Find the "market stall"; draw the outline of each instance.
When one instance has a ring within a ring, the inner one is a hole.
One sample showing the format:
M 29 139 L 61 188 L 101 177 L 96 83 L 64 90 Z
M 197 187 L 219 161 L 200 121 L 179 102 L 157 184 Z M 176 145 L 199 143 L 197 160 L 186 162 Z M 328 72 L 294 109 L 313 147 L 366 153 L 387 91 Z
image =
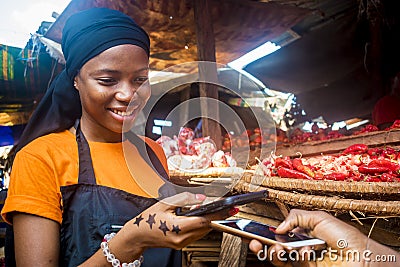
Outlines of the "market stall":
M 236 217 L 252 219 L 276 226 L 292 208 L 325 210 L 353 225 L 383 244 L 399 250 L 400 184 L 399 167 L 400 125 L 395 124 L 389 129 L 380 131 L 372 127 L 346 134 L 336 131 L 314 130 L 310 132 L 296 129 L 288 124 L 284 132 L 275 117 L 284 117 L 281 113 L 273 117 L 277 123 L 273 127 L 261 127 L 255 123 L 254 110 L 267 113 L 270 108 L 288 104 L 271 100 L 278 95 L 267 94 L 262 86 L 250 91 L 247 84 L 240 83 L 244 76 L 237 75 L 238 82 L 231 85 L 242 92 L 236 98 L 212 87 L 196 85 L 191 77 L 193 69 L 181 63 L 206 60 L 225 64 L 249 51 L 265 41 L 273 39 L 283 46 L 294 43 L 275 54 L 265 58 L 246 68 L 274 89 L 298 95 L 312 109 L 308 116 L 321 115 L 328 121 L 347 119 L 352 115 L 366 118 L 376 98 L 383 93 L 382 87 L 368 95 L 371 89 L 370 78 L 363 68 L 364 52 L 353 44 L 357 27 L 353 24 L 358 5 L 364 1 L 285 1 L 216 1 L 123 1 L 85 1 L 73 0 L 43 37 L 59 43 L 63 25 L 70 14 L 94 6 L 103 6 L 118 9 L 130 15 L 149 32 L 153 46 L 150 61 L 152 71 L 167 70 L 172 65 L 180 65 L 176 73 L 184 86 L 178 88 L 171 77 L 164 83 L 152 83 L 155 100 L 165 93 L 162 86 L 172 86 L 165 98 L 172 102 L 160 102 L 164 109 L 158 108 L 149 111 L 148 123 L 156 120 L 161 112 L 168 113 L 178 104 L 200 96 L 218 99 L 235 110 L 245 127 L 237 127 L 233 133 L 199 120 L 191 129 L 187 119 L 189 108 L 184 109 L 173 122 L 182 129 L 168 135 L 153 135 L 147 130 L 146 134 L 163 146 L 168 162 L 171 181 L 179 185 L 194 187 L 216 183 L 230 195 L 265 189 L 270 190 L 269 198 L 242 206 Z M 257 262 L 255 256 L 247 252 L 246 245 L 231 236 L 214 233 L 205 239 L 184 248 L 186 262 L 220 262 L 220 266 L 245 266 L 246 261 Z M 203 117 L 209 117 L 208 111 L 216 113 L 220 120 L 234 121 L 230 116 L 220 116 L 220 107 L 203 105 L 201 110 Z M 337 39 L 339 46 L 328 46 L 311 53 L 321 39 Z M 212 67 L 211 77 L 217 81 L 223 79 L 223 70 Z M 245 110 L 251 101 L 259 102 L 260 98 L 266 101 Z M 51 62 L 47 75 L 53 74 L 57 67 Z M 331 62 L 330 68 L 321 68 L 320 62 Z M 196 125 L 200 125 L 202 136 L 196 136 Z M 46 48 L 57 47 L 57 43 L 48 42 Z M 277 73 L 270 71 L 278 65 L 282 68 Z M 301 36 L 292 29 L 303 29 Z M 294 54 L 300 58 L 293 66 Z M 26 61 L 32 60 L 27 49 Z M 373 72 L 375 79 L 379 72 L 374 68 Z M 53 77 L 41 78 L 46 83 Z M 300 73 L 299 69 L 306 71 L 307 77 Z M 374 46 L 374 56 L 380 55 Z M 62 61 L 62 55 L 56 55 L 57 60 Z M 203 79 L 198 74 L 194 80 Z M 305 68 L 304 62 L 311 62 Z M 262 91 L 262 97 L 256 94 Z
M 292 208 L 298 208 L 312 210 L 324 210 L 353 225 L 372 238 L 386 245 L 398 250 L 400 246 L 399 240 L 400 218 L 400 152 L 399 148 L 400 140 L 400 131 L 398 120 L 391 126 L 384 130 L 379 130 L 368 125 L 346 136 L 345 135 L 325 140 L 308 140 L 279 142 L 275 151 L 265 158 L 258 159 L 246 168 L 238 168 L 232 169 L 229 164 L 235 163 L 234 158 L 225 159 L 220 162 L 219 168 L 214 167 L 211 156 L 209 168 L 202 169 L 194 167 L 189 171 L 184 169 L 189 165 L 171 166 L 170 175 L 179 184 L 187 186 L 194 186 L 205 185 L 216 182 L 229 189 L 229 194 L 237 194 L 268 189 L 269 194 L 268 199 L 240 206 L 240 212 L 235 217 L 255 220 L 274 225 L 278 224 Z M 234 248 L 219 255 L 219 259 L 228 258 L 242 250 L 242 243 L 223 237 L 222 246 L 234 246 Z M 177 143 L 175 147 L 178 154 L 185 155 L 186 144 L 193 145 L 185 139 L 185 142 Z M 215 149 L 206 153 L 210 155 L 217 155 Z M 165 147 L 168 142 L 163 147 L 171 153 L 171 146 Z M 207 241 L 210 249 L 215 243 Z M 188 248 L 189 252 L 194 250 L 193 246 Z M 225 155 L 221 153 L 219 159 Z

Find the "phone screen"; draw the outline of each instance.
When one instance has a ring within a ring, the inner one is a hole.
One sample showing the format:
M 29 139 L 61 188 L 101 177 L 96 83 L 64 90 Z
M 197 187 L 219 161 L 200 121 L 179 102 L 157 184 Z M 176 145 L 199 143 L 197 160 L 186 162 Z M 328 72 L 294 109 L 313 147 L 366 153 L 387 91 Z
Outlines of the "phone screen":
M 287 234 L 276 234 L 275 231 L 276 228 L 271 226 L 248 220 L 233 220 L 235 221 L 227 222 L 229 221 L 220 222 L 220 224 L 236 229 L 251 233 L 260 236 L 262 236 L 268 239 L 284 243 L 299 241 L 310 239 L 309 237 L 291 232 Z

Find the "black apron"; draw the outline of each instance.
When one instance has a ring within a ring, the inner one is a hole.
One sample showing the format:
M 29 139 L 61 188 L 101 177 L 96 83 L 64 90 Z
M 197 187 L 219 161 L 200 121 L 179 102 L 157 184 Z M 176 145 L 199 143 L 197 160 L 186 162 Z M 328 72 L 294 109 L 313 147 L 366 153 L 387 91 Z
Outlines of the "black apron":
M 155 199 L 143 197 L 131 194 L 124 191 L 108 187 L 97 185 L 92 164 L 88 142 L 81 131 L 78 124 L 76 127 L 76 138 L 78 146 L 79 160 L 79 169 L 78 184 L 61 187 L 63 206 L 63 217 L 61 229 L 60 266 L 71 267 L 77 266 L 92 256 L 99 248 L 105 234 L 118 231 L 125 223 L 135 217 L 150 206 L 158 202 Z M 182 256 L 181 251 L 175 250 L 168 248 L 149 248 L 143 254 L 144 258 L 143 267 L 180 267 L 182 264 Z M 129 131 L 128 140 L 135 144 L 140 154 L 148 153 L 149 158 L 143 157 L 146 161 L 150 160 L 157 172 L 165 179 L 167 179 L 167 175 L 161 163 L 151 148 L 140 138 Z M 158 191 L 165 197 L 174 194 L 174 190 L 168 186 L 164 186 Z M 7 256 L 14 256 L 11 253 Z M 11 263 L 6 266 L 13 266 Z

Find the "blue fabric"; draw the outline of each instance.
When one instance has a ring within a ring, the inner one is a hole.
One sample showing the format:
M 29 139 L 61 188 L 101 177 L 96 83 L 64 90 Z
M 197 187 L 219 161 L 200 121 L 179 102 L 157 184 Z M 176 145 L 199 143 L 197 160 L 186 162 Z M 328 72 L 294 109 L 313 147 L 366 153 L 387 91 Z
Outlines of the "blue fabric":
M 63 29 L 62 44 L 63 53 L 66 60 L 66 70 L 69 78 L 72 80 L 79 70 L 86 62 L 100 53 L 112 47 L 123 44 L 131 44 L 136 45 L 144 49 L 149 56 L 150 44 L 149 37 L 145 31 L 137 25 L 132 18 L 118 11 L 105 8 L 93 8 L 76 13 L 71 16 Z
M 13 145 L 14 143 L 14 139 L 12 129 L 8 126 L 0 126 L 0 147 L 2 146 L 6 146 Z

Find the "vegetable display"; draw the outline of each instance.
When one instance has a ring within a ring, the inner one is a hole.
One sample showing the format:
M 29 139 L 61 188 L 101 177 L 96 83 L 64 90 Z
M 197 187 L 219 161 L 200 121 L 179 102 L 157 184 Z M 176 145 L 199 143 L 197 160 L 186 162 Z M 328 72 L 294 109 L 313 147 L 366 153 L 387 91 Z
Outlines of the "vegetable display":
M 216 146 L 209 136 L 198 138 L 194 138 L 194 133 L 192 129 L 186 127 L 182 127 L 178 135 L 172 138 L 167 136 L 162 136 L 155 141 L 161 145 L 167 158 L 168 168 L 171 170 L 201 170 L 210 167 L 235 167 L 237 163 L 232 157 L 229 152 L 224 152 L 221 150 L 217 150 Z
M 294 178 L 299 179 L 322 180 L 347 181 L 382 182 L 400 182 L 400 150 L 392 147 L 369 148 L 366 144 L 355 144 L 346 148 L 342 153 L 334 155 L 324 155 L 306 158 L 298 157 L 294 158 L 272 155 L 262 160 L 260 164 L 265 176 L 278 176 L 284 178 Z

